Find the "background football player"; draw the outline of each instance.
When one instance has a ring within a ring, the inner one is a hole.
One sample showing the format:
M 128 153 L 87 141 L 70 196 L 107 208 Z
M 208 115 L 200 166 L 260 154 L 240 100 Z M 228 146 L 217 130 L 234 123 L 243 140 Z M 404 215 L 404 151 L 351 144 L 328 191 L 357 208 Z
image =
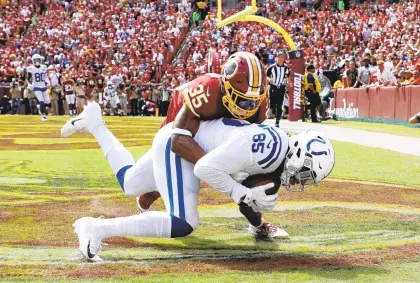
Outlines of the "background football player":
M 148 190 L 157 190 L 162 195 L 167 212 L 151 211 L 137 215 L 112 219 L 99 219 L 84 217 L 75 222 L 74 226 L 79 238 L 80 249 L 86 258 L 93 259 L 99 252 L 103 238 L 115 236 L 129 236 L 171 238 L 187 236 L 197 228 L 199 220 L 198 209 L 198 196 L 200 188 L 200 178 L 213 188 L 231 197 L 235 203 L 248 205 L 255 211 L 268 211 L 273 209 L 277 202 L 278 188 L 267 195 L 267 189 L 273 188 L 276 184 L 270 183 L 256 186 L 251 189 L 244 186 L 233 178 L 232 175 L 254 175 L 278 172 L 277 178 L 288 189 L 302 190 L 309 185 L 316 184 L 329 175 L 334 165 L 334 150 L 328 139 L 322 134 L 314 131 L 302 133 L 290 138 L 284 131 L 269 126 L 259 125 L 232 119 L 221 119 L 213 121 L 201 122 L 193 139 L 208 153 L 198 161 L 195 166 L 171 151 L 173 133 L 172 124 L 163 127 L 156 135 L 151 149 L 135 163 L 131 154 L 106 127 L 101 115 L 100 105 L 92 101 L 77 118 L 69 120 L 62 128 L 61 134 L 66 137 L 76 132 L 90 132 L 98 141 L 122 188 L 127 195 L 134 196 Z M 139 177 L 134 183 L 132 178 L 125 180 L 126 175 L 121 173 L 138 166 L 143 170 L 134 172 Z M 282 230 L 283 235 L 287 237 L 287 232 Z
M 70 77 L 66 76 L 63 77 L 62 86 L 62 92 L 64 97 L 65 97 L 68 107 L 69 115 L 72 116 L 76 115 L 76 86 L 74 82 Z
M 103 96 L 105 85 L 105 79 L 98 71 L 94 71 L 95 79 L 96 77 L 97 89 L 98 102 L 102 107 L 103 103 Z
M 114 116 L 115 114 L 120 115 L 121 115 L 121 105 L 120 103 L 118 91 L 116 87 L 111 80 L 109 80 L 105 89 L 104 90 L 104 110 L 103 115 L 109 114 L 110 116 Z
M 32 65 L 24 69 L 24 74 L 27 86 L 28 89 L 33 90 L 39 103 L 39 109 L 42 116 L 42 121 L 47 121 L 46 114 L 46 104 L 50 104 L 50 99 L 47 92 L 47 88 L 51 85 L 48 77 L 46 73 L 47 73 L 47 67 L 42 64 L 44 58 L 38 54 L 34 54 L 32 57 Z

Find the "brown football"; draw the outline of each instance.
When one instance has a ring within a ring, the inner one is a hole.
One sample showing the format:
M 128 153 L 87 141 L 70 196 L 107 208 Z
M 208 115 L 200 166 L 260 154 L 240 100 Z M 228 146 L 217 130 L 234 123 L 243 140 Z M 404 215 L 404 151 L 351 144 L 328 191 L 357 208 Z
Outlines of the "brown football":
M 260 174 L 251 176 L 242 182 L 242 185 L 246 186 L 248 188 L 252 188 L 273 182 L 275 185 L 274 187 L 267 190 L 266 191 L 266 195 L 271 195 L 277 193 L 279 189 L 281 184 L 279 176 L 274 172 L 275 173 L 265 174 Z

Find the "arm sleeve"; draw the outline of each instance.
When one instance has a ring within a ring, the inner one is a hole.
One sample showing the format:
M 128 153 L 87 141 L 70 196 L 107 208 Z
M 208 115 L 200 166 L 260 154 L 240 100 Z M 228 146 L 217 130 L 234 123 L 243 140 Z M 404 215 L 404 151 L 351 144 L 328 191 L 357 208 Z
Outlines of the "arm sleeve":
M 212 151 L 208 153 L 197 162 L 194 168 L 194 172 L 196 176 L 216 190 L 221 192 L 229 196 L 238 204 L 241 202 L 242 197 L 246 195 L 248 189 L 233 179 L 230 175 L 236 173 L 243 171 L 248 167 L 252 161 L 248 153 L 251 147 L 251 141 L 246 135 L 240 135 L 233 139 L 230 139 Z

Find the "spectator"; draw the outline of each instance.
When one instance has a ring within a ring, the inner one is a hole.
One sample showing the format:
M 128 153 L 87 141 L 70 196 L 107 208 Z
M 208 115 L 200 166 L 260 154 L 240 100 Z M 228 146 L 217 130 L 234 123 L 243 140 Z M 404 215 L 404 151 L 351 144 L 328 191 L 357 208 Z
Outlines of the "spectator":
M 17 81 L 14 80 L 12 83 L 12 89 L 11 87 L 10 92 L 12 99 L 12 106 L 11 104 L 12 115 L 16 114 L 19 115 L 20 115 L 22 96 L 22 91 Z
M 336 80 L 333 86 L 334 89 L 337 89 L 344 88 L 343 81 L 343 75 L 341 74 L 340 73 L 339 78 L 337 81 Z
M 355 88 L 359 86 L 358 83 L 359 72 L 353 59 L 349 64 L 349 68 L 346 72 L 346 78 L 347 76 L 349 86 Z
M 138 98 L 138 92 L 137 94 L 136 86 L 133 84 L 132 84 L 127 87 L 125 91 L 130 101 L 131 111 L 130 115 L 133 116 L 137 116 L 139 115 Z
M 397 83 L 397 81 L 395 77 L 389 70 L 385 68 L 383 60 L 380 60 L 376 63 L 378 63 L 377 78 L 377 82 L 378 86 L 389 86 L 396 85 Z
M 161 115 L 166 117 L 168 109 L 170 101 L 170 95 L 169 91 L 166 86 L 162 86 L 161 88 L 160 86 L 161 92 Z
M 414 76 L 413 74 L 414 81 L 411 83 L 415 85 L 420 85 L 420 71 L 418 70 L 416 70 L 413 72 Z
M 364 62 L 364 66 L 360 67 L 358 71 L 357 82 L 357 86 L 355 87 L 365 87 L 369 85 L 370 83 L 370 69 L 369 64 L 370 66 L 370 60 L 367 58 L 366 58 L 362 61 Z
M 197 9 L 195 12 L 194 10 L 193 16 L 193 20 L 196 26 L 198 26 L 200 18 L 200 15 Z

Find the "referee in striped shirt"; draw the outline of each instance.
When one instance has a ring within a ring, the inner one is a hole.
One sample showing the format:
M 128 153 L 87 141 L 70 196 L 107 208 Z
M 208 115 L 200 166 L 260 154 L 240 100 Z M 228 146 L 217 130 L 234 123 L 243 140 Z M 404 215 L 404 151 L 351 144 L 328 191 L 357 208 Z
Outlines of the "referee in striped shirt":
M 267 70 L 267 75 L 268 81 L 270 85 L 269 94 L 270 107 L 272 111 L 276 113 L 276 121 L 275 126 L 279 128 L 279 122 L 282 116 L 282 108 L 286 90 L 287 85 L 290 73 L 289 67 L 285 65 L 286 55 L 284 52 L 279 52 L 276 57 L 276 63 L 269 66 Z

